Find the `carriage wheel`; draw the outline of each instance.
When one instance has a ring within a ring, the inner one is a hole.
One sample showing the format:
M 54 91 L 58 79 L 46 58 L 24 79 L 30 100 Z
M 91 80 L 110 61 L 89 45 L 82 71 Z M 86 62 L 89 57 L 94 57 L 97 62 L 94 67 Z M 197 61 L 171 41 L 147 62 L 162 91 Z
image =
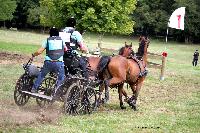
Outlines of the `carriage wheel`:
M 73 85 L 72 83 L 70 87 L 69 87 L 65 96 L 64 109 L 64 113 L 66 114 L 68 114 L 75 115 L 80 113 L 77 111 L 79 106 L 81 102 L 81 89 L 79 84 L 77 83 L 73 83 Z
M 90 108 L 93 110 L 96 110 L 97 106 L 97 99 L 96 90 L 94 90 L 90 85 L 89 88 L 88 86 L 86 90 L 87 98 L 88 99 L 90 104 Z
M 45 78 L 42 82 L 42 83 L 39 88 L 38 93 L 41 93 L 48 96 L 51 96 L 54 90 L 55 85 L 56 81 L 56 79 L 52 77 L 49 77 Z M 45 99 L 41 98 L 36 98 L 36 102 L 39 106 L 43 108 L 46 105 L 52 104 L 53 103 Z
M 62 93 L 61 101 L 65 102 L 63 101 L 65 101 L 65 97 L 69 88 L 74 84 L 80 85 L 81 80 L 80 82 L 77 78 L 74 78 L 74 74 L 72 78 L 72 76 L 68 76 L 66 80 L 65 79 L 65 83 L 62 85 L 61 89 L 62 89 L 61 93 Z
M 80 68 L 76 68 L 75 71 L 75 76 L 80 78 L 83 77 L 82 74 L 82 70 Z
M 84 89 L 84 92 L 82 94 L 81 104 L 79 108 L 78 109 L 79 114 L 88 114 L 92 113 L 92 111 L 96 109 L 97 105 L 97 99 L 96 92 L 92 87 L 88 86 Z
M 30 91 L 33 83 L 31 82 L 33 82 L 31 78 L 26 74 L 23 74 L 18 80 L 15 87 L 14 93 L 14 97 L 15 103 L 19 106 L 24 106 L 28 101 L 30 97 L 31 96 L 29 96 L 21 92 L 24 91 Z

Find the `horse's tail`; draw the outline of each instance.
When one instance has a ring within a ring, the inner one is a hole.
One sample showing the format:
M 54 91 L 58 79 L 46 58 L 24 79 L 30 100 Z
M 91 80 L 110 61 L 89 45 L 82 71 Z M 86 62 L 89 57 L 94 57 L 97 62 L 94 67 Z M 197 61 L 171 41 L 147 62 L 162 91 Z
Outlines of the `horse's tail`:
M 97 69 L 98 73 L 100 74 L 106 69 L 108 64 L 110 61 L 111 57 L 109 56 L 102 56 L 99 62 Z

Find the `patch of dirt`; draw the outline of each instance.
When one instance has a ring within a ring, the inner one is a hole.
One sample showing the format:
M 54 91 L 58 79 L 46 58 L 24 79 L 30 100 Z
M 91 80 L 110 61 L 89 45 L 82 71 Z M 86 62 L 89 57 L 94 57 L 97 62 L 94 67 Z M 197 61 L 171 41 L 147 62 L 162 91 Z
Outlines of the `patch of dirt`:
M 41 108 L 37 105 L 31 104 L 30 106 L 29 104 L 24 106 L 25 107 L 19 107 L 13 103 L 10 105 L 4 103 L 5 106 L 2 108 L 1 106 L 0 115 L 0 128 L 15 128 L 19 126 L 26 126 L 34 124 L 47 124 L 45 123 L 53 124 L 55 125 L 57 121 L 60 117 L 62 112 L 61 113 L 61 108 L 56 104 L 54 104 L 45 108 Z
M 13 63 L 17 64 L 20 64 L 28 62 L 28 60 L 29 60 L 31 56 L 23 55 L 15 53 L 5 52 L 0 52 L 0 64 L 5 64 L 3 65 L 10 64 L 15 64 Z M 34 58 L 34 64 L 41 66 L 42 62 L 43 64 L 43 58 L 41 56 L 37 56 L 39 57 Z
M 26 59 L 27 61 L 28 59 L 28 58 L 24 56 L 17 54 L 10 53 L 6 52 L 0 52 L 0 64 L 7 64 L 18 63 L 16 62 L 21 63 Z
M 18 126 L 26 126 L 39 123 L 49 123 L 56 124 L 56 123 L 58 119 L 61 115 L 61 112 L 59 111 L 63 110 L 55 103 L 53 105 L 49 106 L 46 108 L 41 108 L 37 105 L 36 104 L 34 99 L 34 105 L 31 101 L 31 104 L 27 103 L 24 107 L 19 107 L 15 104 L 12 95 L 10 99 L 6 99 L 0 100 L 0 129 L 12 128 L 16 128 Z M 0 52 L 0 64 L 2 65 L 15 64 L 22 64 L 28 62 L 31 56 L 23 55 L 14 53 L 4 52 Z M 42 66 L 43 62 L 43 58 L 42 56 L 40 57 L 41 56 L 34 58 L 34 64 L 38 66 Z M 1 129 L 0 131 L 1 133 Z
M 27 56 L 19 55 L 21 54 L 17 54 L 13 53 L 15 54 L 6 52 L 0 52 L 0 60 L 14 60 L 21 61 L 25 59 L 28 59 Z

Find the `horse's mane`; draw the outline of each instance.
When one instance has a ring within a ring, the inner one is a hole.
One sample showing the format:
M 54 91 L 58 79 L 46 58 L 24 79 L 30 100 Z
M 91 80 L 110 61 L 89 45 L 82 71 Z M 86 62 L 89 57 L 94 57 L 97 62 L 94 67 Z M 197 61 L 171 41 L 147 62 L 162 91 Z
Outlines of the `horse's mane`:
M 145 52 L 144 48 L 145 49 L 146 42 L 147 44 L 147 49 L 150 42 L 147 37 L 141 36 L 139 39 L 139 46 L 137 54 L 138 58 L 142 58 Z
M 123 54 L 125 47 L 121 47 L 119 50 L 119 54 L 118 52 L 119 55 L 123 55 Z
M 143 40 L 141 40 L 139 44 L 138 53 L 140 53 L 140 56 L 143 56 L 144 52 L 145 41 Z

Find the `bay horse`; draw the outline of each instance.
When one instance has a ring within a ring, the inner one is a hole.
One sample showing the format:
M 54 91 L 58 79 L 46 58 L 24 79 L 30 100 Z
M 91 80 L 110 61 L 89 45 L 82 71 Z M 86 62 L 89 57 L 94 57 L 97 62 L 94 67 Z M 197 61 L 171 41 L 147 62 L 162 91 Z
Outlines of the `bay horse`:
M 132 48 L 132 43 L 129 45 L 127 45 L 126 41 L 124 47 L 120 48 L 119 51 L 118 55 L 120 55 L 124 57 L 134 56 L 135 53 L 134 52 Z
M 106 67 L 104 66 L 99 66 L 100 60 L 102 60 L 101 57 L 96 57 L 90 56 L 92 57 L 87 57 L 87 68 L 88 68 L 90 72 L 89 73 L 89 78 L 93 80 L 97 79 L 98 80 L 104 80 L 104 79 L 109 77 L 108 71 L 105 70 L 105 73 L 101 74 L 99 74 L 99 70 L 98 66 L 101 67 Z M 127 58 L 128 56 L 133 55 L 134 55 L 134 53 L 132 49 L 132 43 L 129 45 L 126 44 L 126 42 L 125 42 L 125 46 L 120 48 L 118 54 L 122 56 Z M 109 99 L 109 91 L 107 87 L 106 89 L 105 86 L 106 85 L 101 83 L 99 87 L 100 89 L 98 90 L 103 90 L 105 88 L 105 99 L 103 100 L 101 100 L 99 101 L 104 103 L 108 101 Z M 120 91 L 126 96 L 126 92 L 124 90 Z M 105 62 L 105 59 L 103 56 L 104 60 Z M 102 95 L 102 92 L 101 93 Z
M 146 65 L 147 67 L 147 48 L 149 44 L 149 41 L 143 36 L 141 36 L 139 40 L 140 42 L 140 46 L 143 47 L 143 54 L 141 59 L 139 61 L 136 57 L 132 56 L 128 58 L 118 55 L 113 57 L 103 56 L 100 60 L 98 67 L 98 72 L 102 75 L 106 73 L 110 75 L 109 78 L 104 78 L 105 88 L 106 91 L 109 87 L 118 87 L 119 98 L 120 102 L 120 106 L 123 110 L 124 108 L 124 107 L 122 99 L 122 94 L 127 98 L 125 99 L 130 106 L 135 110 L 136 110 L 136 103 L 138 95 L 147 74 Z M 123 88 L 123 86 L 125 82 L 129 84 L 133 93 L 132 97 L 129 98 Z M 103 88 L 100 88 L 100 92 L 102 92 L 103 92 Z M 100 100 L 101 98 L 101 93 L 100 93 L 99 98 Z

